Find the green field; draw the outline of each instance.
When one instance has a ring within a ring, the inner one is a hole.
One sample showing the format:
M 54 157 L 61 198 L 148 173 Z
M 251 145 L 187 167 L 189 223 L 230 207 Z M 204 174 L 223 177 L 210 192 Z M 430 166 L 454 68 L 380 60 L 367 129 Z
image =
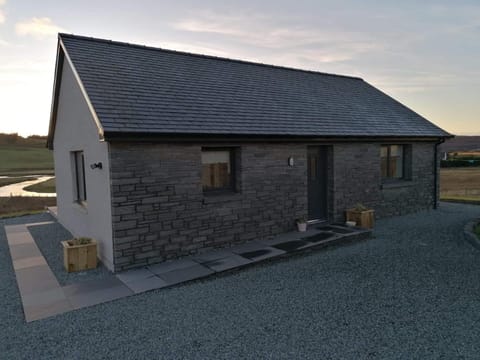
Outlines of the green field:
M 35 177 L 10 177 L 8 178 L 0 178 L 0 186 L 5 186 L 17 183 L 26 181 L 38 179 Z
M 28 186 L 24 188 L 24 190 L 29 191 L 41 193 L 52 193 L 56 192 L 55 182 L 55 178 L 49 180 L 47 180 L 40 183 Z
M 42 175 L 53 174 L 53 153 L 45 147 L 46 143 L 45 137 L 35 136 L 24 138 L 15 134 L 0 134 L 0 175 L 8 175 L 12 176 L 19 175 Z

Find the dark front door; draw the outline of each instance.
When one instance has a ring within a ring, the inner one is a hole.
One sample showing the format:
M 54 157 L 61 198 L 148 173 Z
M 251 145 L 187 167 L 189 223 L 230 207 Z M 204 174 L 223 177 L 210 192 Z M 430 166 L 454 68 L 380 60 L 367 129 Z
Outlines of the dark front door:
M 327 217 L 327 147 L 323 146 L 309 146 L 308 149 L 307 165 L 308 175 L 308 212 L 309 220 L 326 219 Z

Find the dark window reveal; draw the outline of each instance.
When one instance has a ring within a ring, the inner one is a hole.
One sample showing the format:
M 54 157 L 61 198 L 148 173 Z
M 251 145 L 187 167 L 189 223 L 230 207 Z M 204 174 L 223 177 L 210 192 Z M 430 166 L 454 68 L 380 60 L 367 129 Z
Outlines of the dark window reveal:
M 404 145 L 381 145 L 381 174 L 383 179 L 404 179 Z
M 211 149 L 203 149 L 201 154 L 202 168 L 202 186 L 204 191 L 216 191 L 227 190 L 234 191 L 234 162 L 233 149 Z
M 85 176 L 84 154 L 83 151 L 76 151 L 72 153 L 73 157 L 74 173 L 74 181 L 75 191 L 74 198 L 75 196 L 75 201 L 80 202 L 85 202 L 87 199 Z

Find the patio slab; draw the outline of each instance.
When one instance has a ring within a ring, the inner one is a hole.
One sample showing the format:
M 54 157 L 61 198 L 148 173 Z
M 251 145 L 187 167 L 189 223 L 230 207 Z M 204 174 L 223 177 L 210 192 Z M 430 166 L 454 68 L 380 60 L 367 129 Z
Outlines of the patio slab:
M 41 223 L 6 226 L 7 238 L 18 285 L 27 322 L 37 320 L 76 309 L 99 304 L 148 291 L 167 287 L 259 262 L 271 258 L 312 247 L 321 247 L 345 239 L 350 240 L 367 235 L 371 232 L 359 231 L 352 232 L 333 225 L 322 226 L 318 229 L 314 227 L 303 233 L 294 232 L 283 234 L 263 241 L 254 241 L 224 249 L 217 249 L 186 258 L 166 262 L 90 280 L 81 281 L 62 287 L 40 251 L 28 228 L 33 226 L 51 224 L 55 222 L 49 221 Z
M 24 243 L 20 244 L 10 245 L 10 252 L 12 260 L 16 260 L 35 257 L 42 256 L 42 255 L 35 243 Z
M 60 288 L 59 284 L 56 278 L 55 278 L 48 265 L 42 265 L 38 266 L 32 267 L 16 270 L 16 274 L 17 282 L 22 298 L 26 295 L 51 290 L 56 288 Z
M 73 310 L 71 304 L 66 300 L 61 300 L 54 302 L 40 305 L 36 304 L 31 306 L 24 306 L 24 312 L 26 321 L 29 322 L 42 319 L 56 315 L 68 312 Z
M 202 263 L 208 262 L 224 258 L 226 258 L 233 255 L 232 251 L 229 250 L 231 249 L 218 249 L 192 256 L 191 259 L 197 262 Z
M 19 270 L 22 269 L 27 268 L 44 265 L 48 265 L 44 257 L 42 256 L 33 256 L 35 257 L 22 258 L 17 260 L 13 260 L 13 265 L 15 270 Z
M 197 265 L 199 264 L 191 259 L 189 259 L 183 258 L 185 259 L 172 260 L 157 264 L 149 266 L 146 268 L 149 270 L 153 273 L 157 275 L 158 275 L 172 271 L 187 268 Z
M 136 294 L 151 290 L 160 288 L 168 286 L 167 282 L 163 280 L 146 268 L 141 268 L 123 272 L 116 275 L 116 277 L 126 285 L 130 289 Z
M 38 306 L 42 306 L 58 302 L 62 300 L 67 300 L 63 290 L 59 286 L 51 289 L 43 291 L 27 294 L 22 297 L 22 301 L 25 308 L 26 307 L 33 308 Z
M 126 283 L 126 286 L 130 289 L 136 294 L 141 293 L 152 290 L 157 289 L 163 288 L 169 286 L 169 285 L 166 281 L 155 275 L 150 276 L 150 277 Z
M 74 309 L 77 309 L 94 305 L 122 298 L 133 294 L 134 292 L 130 289 L 122 282 L 114 276 L 102 279 L 97 281 L 95 280 L 73 284 L 63 287 L 63 289 L 68 300 Z
M 150 269 L 144 268 L 138 268 L 140 269 L 136 269 L 130 270 L 116 274 L 116 277 L 121 281 L 125 283 L 131 283 L 136 281 L 140 281 L 153 276 L 156 275 L 149 270 Z
M 211 269 L 216 272 L 220 272 L 240 267 L 246 265 L 251 264 L 252 261 L 241 256 L 232 253 L 230 256 L 223 258 L 211 260 L 201 264 Z
M 214 273 L 214 271 L 206 267 L 199 264 L 194 265 L 189 267 L 178 269 L 168 272 L 164 272 L 158 275 L 161 279 L 165 281 L 169 285 L 173 285 L 192 280 L 196 279 L 210 275 Z

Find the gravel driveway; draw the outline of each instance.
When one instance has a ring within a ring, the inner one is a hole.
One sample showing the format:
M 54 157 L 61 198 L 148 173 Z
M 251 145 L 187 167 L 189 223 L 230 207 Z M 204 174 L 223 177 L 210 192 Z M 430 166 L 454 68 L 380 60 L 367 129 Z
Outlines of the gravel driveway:
M 246 358 L 372 359 L 377 358 L 478 358 L 480 353 L 480 252 L 463 240 L 463 226 L 469 220 L 480 215 L 480 206 L 450 204 L 442 203 L 439 210 L 378 221 L 374 239 L 277 261 L 174 288 L 159 290 L 25 324 L 3 227 L 4 223 L 28 223 L 48 220 L 48 215 L 29 216 L 0 222 L 0 358 L 5 359 L 32 358 L 38 359 L 51 358 L 85 359 L 110 358 L 120 359 L 157 358 L 231 359 Z

